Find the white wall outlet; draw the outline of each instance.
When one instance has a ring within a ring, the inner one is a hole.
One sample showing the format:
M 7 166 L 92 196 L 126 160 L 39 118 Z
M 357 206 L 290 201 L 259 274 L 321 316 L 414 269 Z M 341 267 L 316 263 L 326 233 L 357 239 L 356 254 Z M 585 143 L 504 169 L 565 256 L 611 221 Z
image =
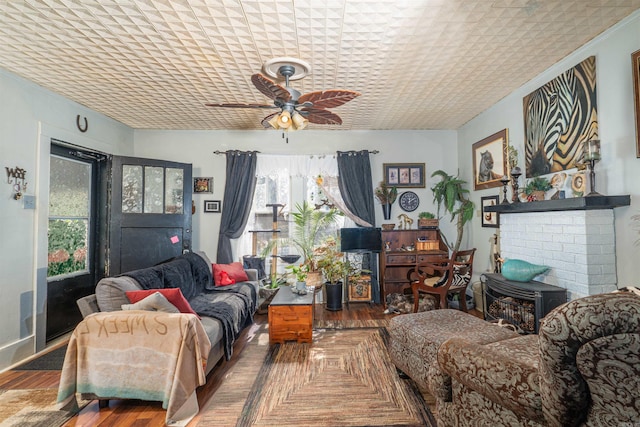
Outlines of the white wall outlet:
M 35 209 L 35 196 L 31 195 L 23 195 L 23 208 L 26 209 Z

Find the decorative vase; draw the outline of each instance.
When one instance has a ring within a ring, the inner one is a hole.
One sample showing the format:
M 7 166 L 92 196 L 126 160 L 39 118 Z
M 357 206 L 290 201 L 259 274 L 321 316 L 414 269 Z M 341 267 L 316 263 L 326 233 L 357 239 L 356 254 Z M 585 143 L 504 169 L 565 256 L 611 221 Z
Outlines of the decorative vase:
M 306 291 L 306 282 L 304 281 L 297 281 L 296 284 L 296 289 L 298 292 L 305 291 Z
M 386 220 L 390 220 L 391 216 L 391 211 L 392 205 L 388 203 L 387 204 L 383 204 L 381 205 L 382 207 L 384 218 Z
M 338 282 L 336 283 L 325 283 L 324 286 L 326 294 L 326 300 L 325 309 L 332 311 L 337 311 L 342 310 L 343 282 Z

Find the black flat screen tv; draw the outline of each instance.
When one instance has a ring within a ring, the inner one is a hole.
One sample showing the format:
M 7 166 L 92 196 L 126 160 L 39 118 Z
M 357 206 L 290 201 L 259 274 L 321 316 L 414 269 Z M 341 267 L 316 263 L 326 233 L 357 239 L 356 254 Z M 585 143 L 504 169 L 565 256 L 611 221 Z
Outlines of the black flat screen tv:
M 380 228 L 372 227 L 359 227 L 355 228 L 341 228 L 340 233 L 341 252 L 363 252 L 367 251 L 376 252 L 380 252 L 382 247 L 381 231 Z

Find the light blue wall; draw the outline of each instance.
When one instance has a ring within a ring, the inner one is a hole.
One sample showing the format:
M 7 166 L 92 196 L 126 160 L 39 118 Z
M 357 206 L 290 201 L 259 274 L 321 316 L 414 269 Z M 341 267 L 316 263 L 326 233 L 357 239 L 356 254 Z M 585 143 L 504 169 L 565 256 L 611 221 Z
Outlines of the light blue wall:
M 2 175 L 0 182 L 0 314 L 0 370 L 25 358 L 44 346 L 44 324 L 46 293 L 47 235 L 49 149 L 51 137 L 86 147 L 117 154 L 131 154 L 133 147 L 133 130 L 122 124 L 0 69 L 0 168 Z M 21 201 L 12 199 L 12 186 L 7 184 L 5 167 L 12 168 L 19 167 L 27 171 L 26 179 L 28 183 L 26 194 L 36 196 L 36 210 L 25 210 Z M 77 114 L 88 118 L 89 130 L 82 134 L 76 127 Z

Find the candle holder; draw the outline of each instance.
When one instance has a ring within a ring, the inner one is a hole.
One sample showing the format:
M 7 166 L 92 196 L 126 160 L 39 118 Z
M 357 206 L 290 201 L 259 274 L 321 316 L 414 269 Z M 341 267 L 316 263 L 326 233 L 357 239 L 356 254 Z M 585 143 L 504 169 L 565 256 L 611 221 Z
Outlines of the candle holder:
M 512 203 L 519 203 L 520 201 L 518 193 L 519 185 L 518 181 L 520 176 L 522 175 L 522 171 L 519 167 L 515 167 L 511 170 L 512 184 L 513 193 L 512 196 Z
M 507 198 L 507 186 L 510 180 L 505 174 L 500 180 L 503 186 L 503 199 L 501 203 L 502 204 L 509 204 L 509 202 Z
M 595 173 L 594 168 L 596 163 L 601 159 L 600 148 L 600 140 L 590 140 L 584 143 L 583 150 L 583 161 L 587 164 L 589 168 L 590 182 L 590 191 L 585 197 L 597 196 L 601 196 L 601 194 L 595 191 Z

